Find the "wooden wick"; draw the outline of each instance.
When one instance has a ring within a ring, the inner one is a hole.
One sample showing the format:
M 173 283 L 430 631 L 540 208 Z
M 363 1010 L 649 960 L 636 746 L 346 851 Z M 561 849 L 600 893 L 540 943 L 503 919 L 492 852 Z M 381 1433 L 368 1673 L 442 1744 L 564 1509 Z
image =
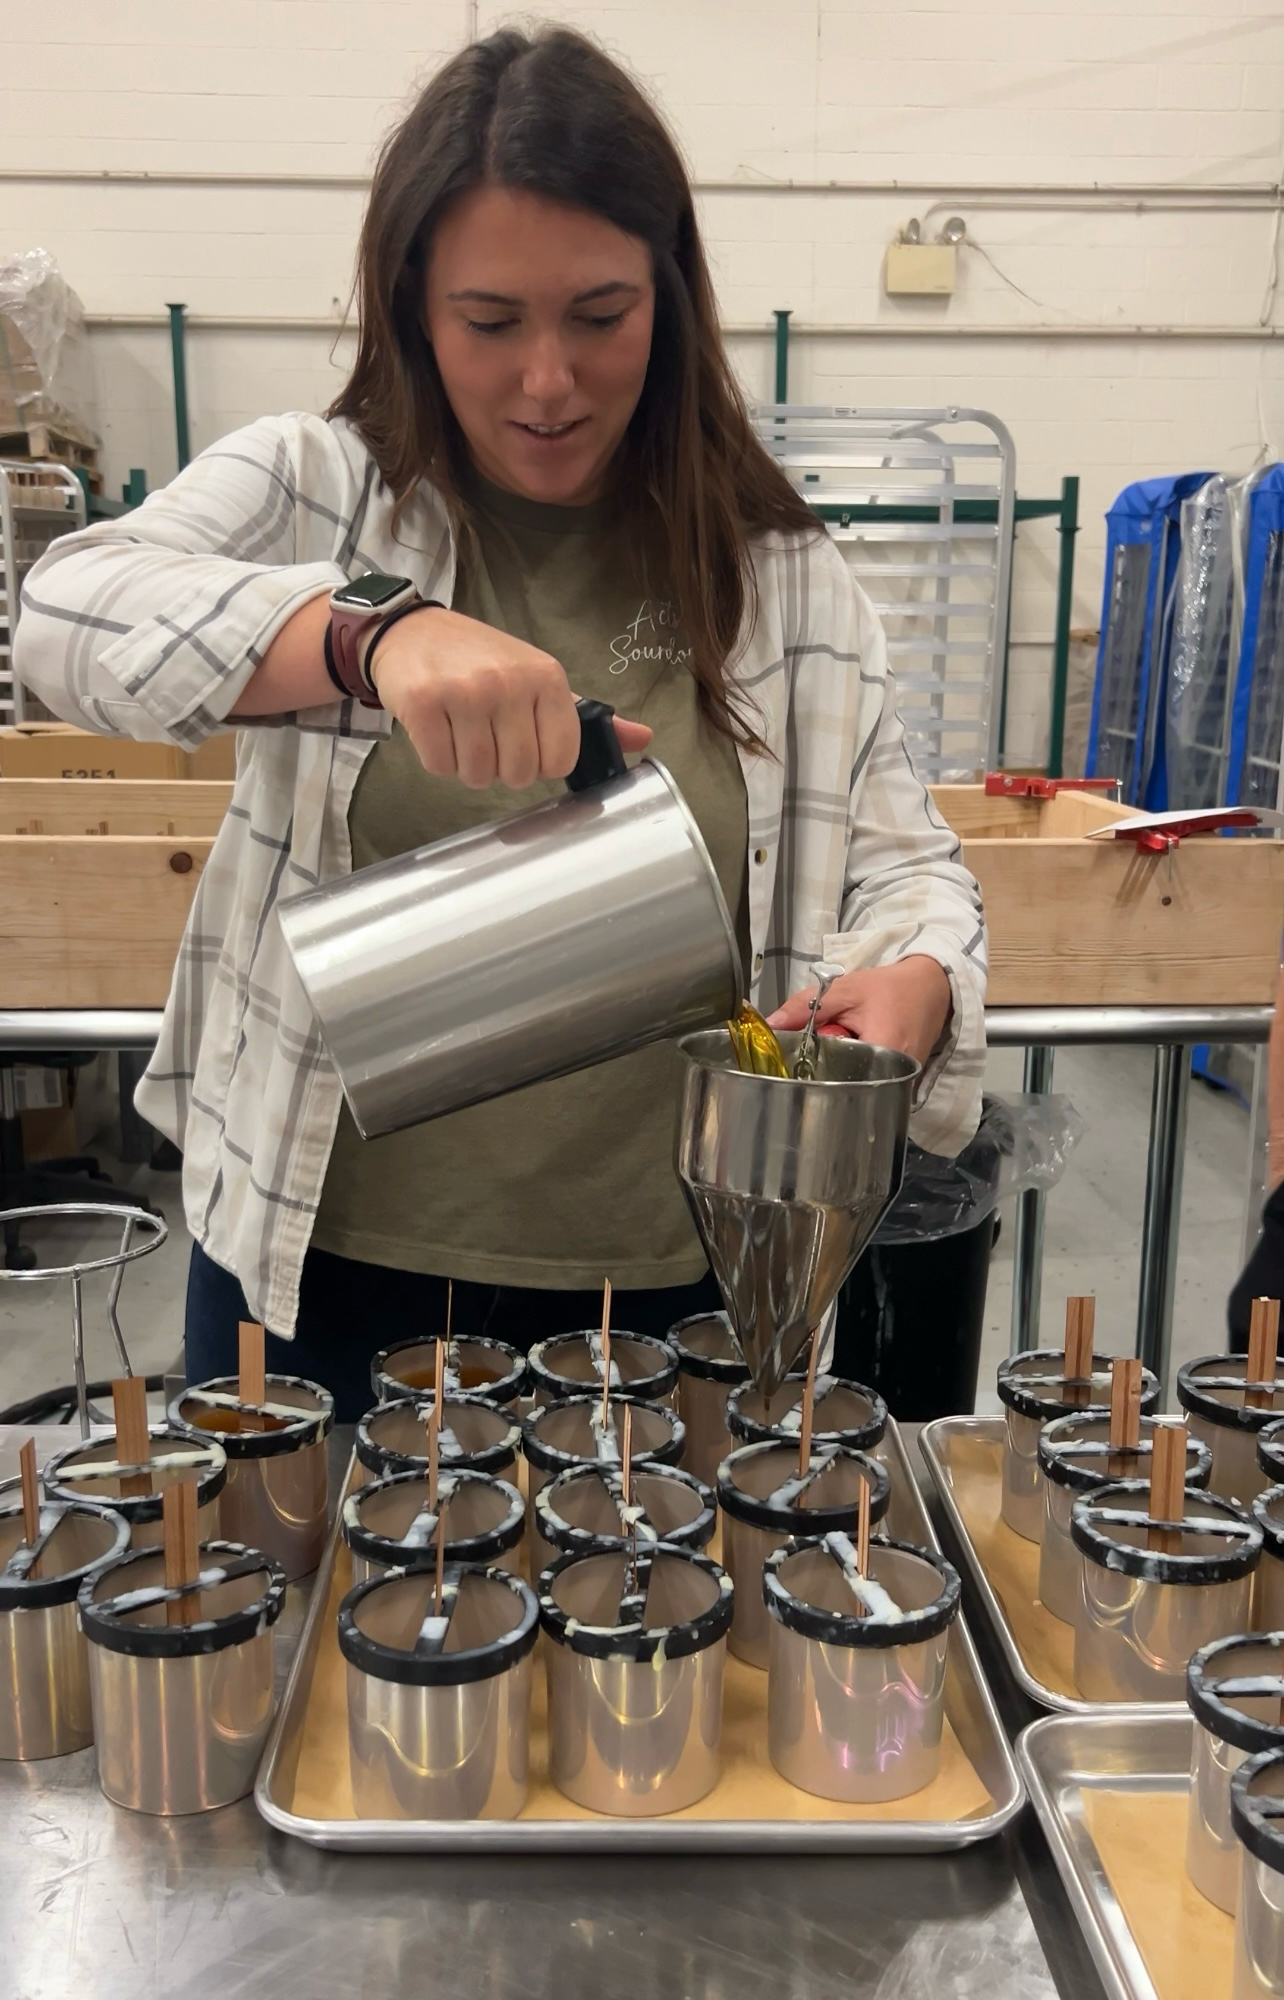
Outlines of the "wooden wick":
M 1280 1304 L 1278 1300 L 1260 1297 L 1251 1302 L 1246 1378 L 1249 1383 L 1274 1385 L 1276 1373 Z M 1273 1406 L 1273 1387 L 1251 1388 L 1246 1392 L 1245 1407 L 1261 1408 Z
M 821 1341 L 819 1331 L 812 1334 L 808 1366 L 803 1395 L 800 1416 L 800 1431 L 799 1476 L 805 1477 L 810 1467 L 814 1411 L 815 1387 Z
M 238 1399 L 242 1405 L 252 1405 L 259 1409 L 266 1402 L 265 1331 L 261 1323 L 242 1320 L 239 1324 Z M 260 1429 L 260 1419 L 255 1415 L 247 1416 L 243 1409 L 239 1420 L 246 1431 Z
M 857 1544 L 856 1556 L 858 1573 L 863 1578 L 868 1578 L 869 1562 L 871 1499 L 871 1487 L 869 1479 L 862 1475 L 858 1495 Z M 863 1604 L 859 1615 L 864 1615 Z
M 150 1461 L 150 1444 L 147 1415 L 145 1382 L 140 1376 L 113 1379 L 111 1385 L 116 1441 L 116 1456 L 122 1463 L 145 1466 Z M 123 1497 L 138 1497 L 150 1495 L 154 1488 L 150 1471 L 122 1477 L 120 1488 Z
M 29 1437 L 19 1452 L 24 1541 L 28 1549 L 34 1549 L 40 1534 L 40 1511 L 35 1440 Z M 34 1581 L 41 1576 L 41 1563 L 38 1558 L 31 1563 L 27 1575 Z
M 197 1489 L 192 1481 L 180 1478 L 165 1488 L 162 1501 L 163 1523 L 164 1576 L 166 1589 L 178 1589 L 196 1582 L 200 1572 L 197 1514 Z M 185 1625 L 197 1621 L 200 1613 L 199 1592 L 190 1592 L 166 1602 L 166 1623 Z
M 1066 1392 L 1066 1402 L 1081 1407 L 1091 1403 L 1092 1396 L 1093 1348 L 1095 1325 L 1095 1296 L 1068 1297 L 1066 1305 L 1064 1371 L 1066 1378 L 1079 1384 Z
M 603 1306 L 601 1328 L 602 1383 L 601 1430 L 605 1438 L 609 1421 L 611 1358 L 610 1322 L 613 1290 L 609 1277 L 604 1283 Z
M 1188 1446 L 1186 1423 L 1166 1420 L 1156 1423 L 1153 1430 L 1148 1512 L 1151 1519 L 1157 1522 L 1180 1523 L 1183 1518 Z M 1159 1552 L 1172 1552 L 1175 1543 L 1179 1546 L 1180 1536 L 1169 1529 L 1148 1530 L 1148 1547 Z
M 1109 1446 L 1112 1452 L 1135 1452 L 1140 1444 L 1141 1401 L 1143 1377 L 1143 1365 L 1140 1358 L 1115 1358 L 1111 1366 Z

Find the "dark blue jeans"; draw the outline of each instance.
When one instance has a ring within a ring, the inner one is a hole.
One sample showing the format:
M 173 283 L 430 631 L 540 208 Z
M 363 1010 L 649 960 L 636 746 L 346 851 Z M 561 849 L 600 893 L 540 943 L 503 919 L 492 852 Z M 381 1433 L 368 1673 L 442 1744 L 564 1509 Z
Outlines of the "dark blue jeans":
M 370 1362 L 375 1352 L 398 1341 L 429 1336 L 445 1327 L 446 1279 L 359 1262 L 313 1248 L 304 1260 L 296 1335 L 292 1342 L 267 1334 L 266 1354 L 269 1371 L 298 1375 L 323 1384 L 335 1397 L 336 1421 L 354 1424 L 371 1405 Z M 541 1338 L 599 1324 L 602 1300 L 598 1291 L 547 1291 L 455 1281 L 452 1326 L 458 1336 L 483 1334 L 506 1341 L 524 1353 Z M 185 1360 L 189 1383 L 237 1372 L 238 1322 L 251 1316 L 238 1280 L 193 1244 L 186 1301 Z M 612 1322 L 622 1330 L 662 1336 L 678 1318 L 722 1307 L 713 1275 L 691 1286 L 615 1292 Z

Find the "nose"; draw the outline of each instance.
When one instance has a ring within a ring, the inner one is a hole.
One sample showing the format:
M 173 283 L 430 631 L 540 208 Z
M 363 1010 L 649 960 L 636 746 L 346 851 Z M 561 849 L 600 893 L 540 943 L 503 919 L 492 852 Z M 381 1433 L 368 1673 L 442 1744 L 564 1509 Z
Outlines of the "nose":
M 552 330 L 536 334 L 526 356 L 522 379 L 523 393 L 531 400 L 545 406 L 554 404 L 570 395 L 574 387 L 574 374 L 566 348 L 560 333 Z

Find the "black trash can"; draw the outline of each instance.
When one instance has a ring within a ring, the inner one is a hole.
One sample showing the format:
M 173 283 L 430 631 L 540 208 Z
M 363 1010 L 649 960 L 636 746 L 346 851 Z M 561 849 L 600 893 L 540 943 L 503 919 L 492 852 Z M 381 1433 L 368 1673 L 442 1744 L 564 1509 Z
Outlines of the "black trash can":
M 1012 1108 L 1000 1099 L 985 1098 L 978 1132 L 954 1162 L 909 1147 L 902 1191 L 872 1243 L 839 1293 L 832 1372 L 876 1388 L 897 1420 L 917 1422 L 975 1410 L 990 1259 L 999 1221 L 994 1209 L 1004 1161 L 1016 1147 Z
M 926 1421 L 945 1415 L 973 1412 L 976 1400 L 990 1259 L 999 1221 L 993 1212 L 972 1228 L 922 1243 L 869 1247 L 839 1294 L 832 1373 L 876 1388 L 899 1421 Z

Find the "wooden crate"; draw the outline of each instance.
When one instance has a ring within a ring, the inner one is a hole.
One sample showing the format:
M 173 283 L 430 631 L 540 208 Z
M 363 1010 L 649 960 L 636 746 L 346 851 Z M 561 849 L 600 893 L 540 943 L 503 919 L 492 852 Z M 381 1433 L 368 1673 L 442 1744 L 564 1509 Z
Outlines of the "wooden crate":
M 1182 1004 L 1268 1004 L 1273 1000 L 1284 911 L 1284 841 L 1204 838 L 1184 842 L 1171 857 L 1142 854 L 1132 846 L 1083 838 L 1129 811 L 1088 794 L 1064 793 L 1049 801 L 986 797 L 981 787 L 939 787 L 936 802 L 963 839 L 965 859 L 981 883 L 990 931 L 991 1005 Z M 195 888 L 230 797 L 230 784 L 195 780 L 73 780 L 0 778 L 0 1007 L 162 1005 Z
M 1089 793 L 1064 792 L 1047 801 L 987 796 L 980 786 L 941 786 L 933 792 L 941 811 L 963 840 L 964 858 L 981 885 L 990 935 L 989 1005 L 1121 1004 L 1218 1005 L 1270 1004 L 1274 998 L 1284 914 L 1284 841 L 1212 835 L 1186 840 L 1169 856 L 1143 853 L 1130 844 L 1083 837 L 1132 813 Z
M 153 1007 L 163 1005 L 192 899 L 231 794 L 230 784 L 198 781 L 4 779 L 0 781 L 0 1007 Z

